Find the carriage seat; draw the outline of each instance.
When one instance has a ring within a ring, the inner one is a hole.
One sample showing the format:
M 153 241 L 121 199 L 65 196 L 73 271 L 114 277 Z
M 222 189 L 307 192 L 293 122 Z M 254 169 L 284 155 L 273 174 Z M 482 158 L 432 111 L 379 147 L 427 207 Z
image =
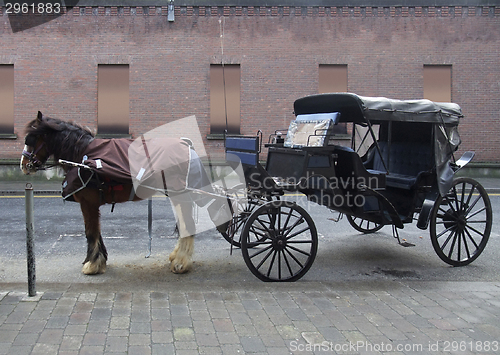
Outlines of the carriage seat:
M 226 161 L 230 162 L 239 163 L 241 162 L 244 166 L 245 165 L 256 167 L 259 161 L 259 149 L 260 149 L 258 136 L 227 136 L 225 139 L 225 143 Z
M 360 184 L 365 185 L 370 188 L 376 190 L 385 188 L 386 184 L 386 175 L 380 171 L 371 171 L 367 170 L 358 154 L 351 148 L 343 146 L 336 146 L 333 152 L 336 156 L 336 163 L 335 174 L 338 179 L 340 179 L 339 183 L 343 183 L 347 186 L 353 186 L 348 182 L 355 178 L 354 183 L 357 187 Z
M 405 189 L 412 189 L 422 175 L 433 169 L 434 163 L 434 158 L 431 144 L 426 143 L 412 142 L 392 142 L 389 149 L 389 144 L 386 142 L 379 142 L 379 146 L 383 157 L 389 172 L 386 176 L 386 182 L 387 186 Z M 372 172 L 386 172 L 384 166 L 379 154 L 375 150 L 373 160 L 373 168 L 368 170 Z

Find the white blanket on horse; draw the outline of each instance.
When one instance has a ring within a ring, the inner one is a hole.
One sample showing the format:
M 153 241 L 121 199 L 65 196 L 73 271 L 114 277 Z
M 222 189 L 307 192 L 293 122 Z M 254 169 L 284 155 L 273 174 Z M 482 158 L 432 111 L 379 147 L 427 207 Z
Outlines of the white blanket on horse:
M 136 192 L 142 187 L 167 192 L 183 192 L 187 187 L 200 188 L 207 184 L 205 173 L 198 157 L 187 142 L 180 139 L 168 138 L 145 139 L 141 137 L 135 140 L 129 139 L 94 139 L 85 150 L 79 162 L 89 166 L 92 170 L 76 167 L 69 169 L 63 184 L 63 198 L 68 199 L 77 191 L 89 185 L 96 188 L 92 174 L 96 174 L 99 181 L 109 186 L 129 184 L 133 184 Z

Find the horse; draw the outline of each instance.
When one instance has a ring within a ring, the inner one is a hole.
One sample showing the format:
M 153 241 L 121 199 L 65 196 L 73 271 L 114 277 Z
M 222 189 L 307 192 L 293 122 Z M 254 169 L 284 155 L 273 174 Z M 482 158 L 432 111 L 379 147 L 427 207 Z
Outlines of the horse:
M 75 123 L 45 116 L 39 111 L 37 117 L 26 125 L 25 143 L 19 168 L 27 175 L 42 169 L 49 157 L 53 156 L 56 163 L 63 161 L 74 162 L 82 162 L 86 157 L 85 153 L 90 144 L 101 143 L 109 143 L 106 141 L 120 141 L 125 139 L 115 139 L 107 140 L 95 138 L 90 130 Z M 72 194 L 72 200 L 80 204 L 85 226 L 85 233 L 87 241 L 87 254 L 83 263 L 82 272 L 87 275 L 101 274 L 105 272 L 108 255 L 100 230 L 100 205 L 142 200 L 149 197 L 156 192 L 151 190 L 149 194 L 143 190 L 139 197 L 131 180 L 116 184 L 106 179 L 107 183 L 100 181 L 93 181 Z M 169 254 L 170 270 L 174 273 L 185 273 L 191 269 L 194 246 L 194 223 L 192 211 L 193 203 L 182 200 L 169 195 L 176 215 L 179 238 L 174 250 Z M 64 163 L 62 167 L 66 176 L 76 167 Z M 162 172 L 163 182 L 166 182 Z M 179 147 L 183 142 L 179 140 Z

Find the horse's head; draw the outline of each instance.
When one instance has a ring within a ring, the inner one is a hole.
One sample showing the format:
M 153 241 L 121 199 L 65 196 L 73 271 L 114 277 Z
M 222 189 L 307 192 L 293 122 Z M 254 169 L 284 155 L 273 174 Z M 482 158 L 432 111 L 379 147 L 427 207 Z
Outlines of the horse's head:
M 27 134 L 25 138 L 25 145 L 22 154 L 20 165 L 21 170 L 27 175 L 38 170 L 43 170 L 42 165 L 46 162 L 50 155 L 44 140 L 44 135 L 37 130 L 42 122 L 43 116 L 41 112 L 38 112 L 37 118 L 29 123 L 27 126 Z

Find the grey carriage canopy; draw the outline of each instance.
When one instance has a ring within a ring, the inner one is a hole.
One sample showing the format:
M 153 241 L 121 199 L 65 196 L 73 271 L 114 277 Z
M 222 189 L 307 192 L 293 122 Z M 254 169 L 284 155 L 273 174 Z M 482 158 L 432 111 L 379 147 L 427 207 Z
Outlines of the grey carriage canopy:
M 434 150 L 435 165 L 440 194 L 445 195 L 451 186 L 454 172 L 450 164 L 454 153 L 458 148 L 461 142 L 458 130 L 459 122 L 463 115 L 459 104 L 435 102 L 426 99 L 412 100 L 399 100 L 382 97 L 367 97 L 349 93 L 331 93 L 307 96 L 294 101 L 294 115 L 299 115 L 336 112 L 341 113 L 338 122 L 350 122 L 370 127 L 374 124 L 384 121 L 417 122 L 433 124 Z

